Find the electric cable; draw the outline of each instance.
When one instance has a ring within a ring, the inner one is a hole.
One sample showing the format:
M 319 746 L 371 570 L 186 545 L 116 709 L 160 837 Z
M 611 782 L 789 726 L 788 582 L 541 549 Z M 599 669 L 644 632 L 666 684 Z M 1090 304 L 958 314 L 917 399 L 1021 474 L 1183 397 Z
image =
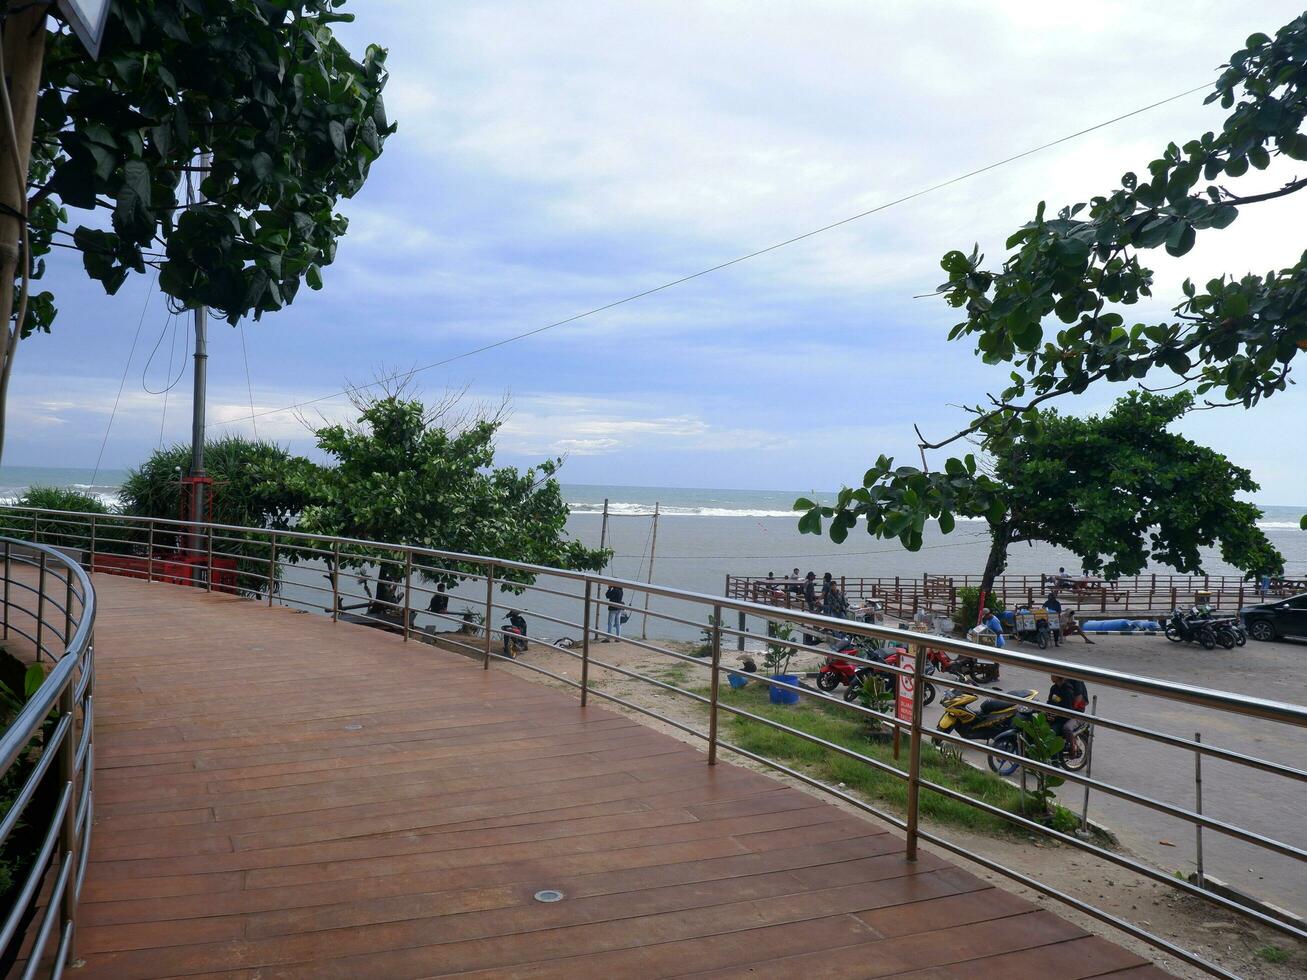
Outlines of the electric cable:
M 144 321 L 158 276 L 153 280 L 146 292 L 145 300 L 124 368 L 118 389 L 97 458 L 90 484 L 95 485 L 103 456 L 121 398 Z
M 143 369 L 141 382 L 143 390 L 152 395 L 166 394 L 180 382 L 185 372 L 185 358 L 184 356 L 176 377 L 169 381 L 165 387 L 157 391 L 149 388 L 146 382 L 146 375 L 153 358 L 170 326 L 173 326 L 173 340 L 170 351 L 169 365 L 166 377 L 170 377 L 172 373 L 173 355 L 175 348 L 176 332 L 177 328 L 174 314 L 171 311 L 165 321 L 164 327 Z
M 1181 92 L 940 182 L 789 238 L 574 315 L 405 371 L 355 386 L 354 391 L 387 384 L 513 343 L 644 298 L 750 260 L 961 182 L 1167 104 L 1210 87 L 1210 81 Z M 252 414 L 249 419 L 301 410 L 305 407 L 349 395 L 350 388 Z M 242 417 L 208 424 L 225 425 L 246 420 Z
M 239 333 L 244 364 L 251 415 L 250 419 L 253 429 L 255 441 L 259 439 L 258 432 L 257 419 L 255 412 L 251 377 L 243 321 L 238 324 Z

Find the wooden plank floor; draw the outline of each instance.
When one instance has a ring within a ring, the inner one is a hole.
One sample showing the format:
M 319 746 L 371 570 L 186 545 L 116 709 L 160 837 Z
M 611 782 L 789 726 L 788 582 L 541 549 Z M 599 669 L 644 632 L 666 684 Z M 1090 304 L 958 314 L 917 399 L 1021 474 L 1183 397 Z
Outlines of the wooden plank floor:
M 217 595 L 100 574 L 97 638 L 95 827 L 78 933 L 79 977 L 390 978 L 448 975 L 547 977 L 775 976 L 961 978 L 1163 976 L 1136 956 L 928 854 L 909 866 L 898 835 L 756 773 L 727 764 L 709 768 L 701 751 L 612 712 L 445 652 L 364 628 Z M 567 896 L 555 905 L 533 901 L 535 891 L 553 888 Z

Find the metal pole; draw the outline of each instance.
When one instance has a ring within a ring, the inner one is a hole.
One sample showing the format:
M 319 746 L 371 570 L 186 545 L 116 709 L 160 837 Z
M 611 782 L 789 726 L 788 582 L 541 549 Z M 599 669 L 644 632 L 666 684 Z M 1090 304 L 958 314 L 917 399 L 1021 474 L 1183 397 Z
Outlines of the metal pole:
M 1205 888 L 1205 880 L 1203 850 L 1202 824 L 1195 824 L 1196 844 L 1196 884 L 1201 888 Z M 1202 796 L 1202 755 L 1201 750 L 1195 750 L 1195 812 L 1201 816 L 1203 811 Z M 1201 743 L 1201 733 L 1195 733 L 1195 743 Z
M 152 583 L 153 579 L 153 570 L 155 527 L 153 519 L 151 519 L 148 526 L 147 547 L 147 583 Z
M 72 636 L 72 621 L 73 581 L 71 569 L 65 567 L 65 602 L 64 607 L 65 619 L 63 641 L 64 647 L 66 652 Z
M 93 515 L 90 520 L 90 542 L 89 565 L 88 572 L 93 575 L 95 572 L 95 563 L 96 535 L 97 528 L 96 517 Z
M 39 559 L 39 569 L 35 643 L 36 647 L 36 658 L 39 663 L 41 658 L 43 629 L 44 625 L 44 612 L 47 566 L 47 554 L 42 550 Z
M 488 670 L 490 665 L 491 651 L 491 620 L 493 607 L 494 563 L 487 565 L 486 578 L 486 591 L 485 614 L 483 623 L 484 637 L 484 656 L 483 669 Z
M 61 873 L 64 868 L 73 868 L 67 876 L 61 902 L 61 915 L 64 923 L 71 925 L 75 922 L 77 906 L 76 871 L 72 864 L 78 852 L 77 816 L 79 795 L 77 789 L 76 757 L 77 747 L 76 704 L 75 697 L 76 681 L 70 674 L 60 698 L 60 710 L 70 721 L 59 750 L 60 781 L 67 784 L 69 796 L 60 831 Z M 70 934 L 67 953 L 69 963 L 74 961 L 73 940 Z M 83 715 L 83 725 L 87 721 Z
M 277 559 L 277 536 L 275 532 L 271 535 L 270 542 L 270 554 L 268 574 L 267 604 L 270 608 L 273 605 L 274 585 L 276 577 Z
M 204 451 L 206 408 L 207 356 L 207 310 L 203 304 L 194 310 L 194 330 L 195 334 L 194 353 L 192 442 L 190 477 L 194 479 L 206 477 Z M 192 496 L 190 517 L 192 521 L 203 522 L 209 518 L 206 513 L 205 482 L 192 482 Z M 187 197 L 189 206 L 197 206 L 204 201 L 193 173 L 187 172 Z M 209 154 L 201 153 L 199 159 L 199 167 L 201 172 L 209 166 Z M 194 534 L 194 548 L 198 550 L 198 534 Z
M 586 707 L 588 700 L 588 686 L 590 639 L 590 631 L 585 625 L 589 623 L 592 603 L 592 581 L 586 578 L 585 583 L 584 605 L 582 621 L 581 701 L 581 705 Z
M 206 558 L 207 564 L 207 579 L 206 590 L 212 593 L 213 589 L 214 568 L 213 547 L 213 538 L 214 532 L 211 523 L 207 528 Z
M 8 620 L 10 611 L 11 555 L 11 546 L 7 539 L 4 543 L 4 561 L 5 567 L 4 571 L 3 594 L 4 615 L 3 632 L 3 638 L 7 639 L 9 632 Z
M 660 504 L 656 501 L 653 519 L 647 583 L 652 584 L 657 538 Z M 644 615 L 642 619 L 641 639 L 647 639 L 647 624 L 650 595 L 647 591 L 644 597 Z
M 716 765 L 718 731 L 718 710 L 720 675 L 721 637 L 721 624 L 722 608 L 718 603 L 714 608 L 712 639 L 710 712 L 709 725 L 709 765 Z
M 332 594 L 332 622 L 338 622 L 340 601 L 338 579 L 339 579 L 340 551 L 339 541 L 334 541 L 332 547 L 332 570 L 331 574 Z
M 1080 832 L 1082 836 L 1089 836 L 1087 819 L 1090 791 L 1089 785 L 1085 784 L 1083 797 Z M 1091 737 L 1086 740 L 1085 750 L 1087 754 L 1085 772 L 1086 778 L 1090 778 L 1092 774 L 1092 748 L 1094 739 Z M 1096 715 L 1096 708 L 1097 696 L 1093 695 L 1091 698 L 1090 715 Z
M 603 505 L 601 529 L 601 535 L 599 549 L 601 551 L 605 549 L 606 543 L 609 514 L 609 499 L 605 497 Z M 594 628 L 597 637 L 599 628 L 600 610 L 597 603 L 594 610 Z
M 738 630 L 741 635 L 737 636 L 737 650 L 742 652 L 745 648 L 745 638 L 742 634 L 746 631 L 747 617 L 745 611 L 740 611 L 738 615 Z
M 404 614 L 403 638 L 406 643 L 410 639 L 411 620 L 412 616 L 410 599 L 412 570 L 412 550 L 406 550 L 404 587 L 405 591 L 403 616 Z
M 914 643 L 909 647 L 913 652 L 913 693 L 909 748 L 909 767 L 907 795 L 906 860 L 917 861 L 921 749 L 921 730 L 923 701 L 925 652 L 920 643 Z

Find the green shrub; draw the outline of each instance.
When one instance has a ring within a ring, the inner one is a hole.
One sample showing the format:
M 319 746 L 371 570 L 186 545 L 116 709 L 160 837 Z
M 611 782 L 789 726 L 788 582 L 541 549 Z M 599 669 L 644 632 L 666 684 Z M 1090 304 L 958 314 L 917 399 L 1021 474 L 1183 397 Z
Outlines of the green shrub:
M 957 590 L 957 596 L 958 604 L 953 617 L 954 624 L 958 631 L 964 633 L 976 625 L 980 610 L 979 599 L 979 588 L 964 587 Z M 991 594 L 986 601 L 986 605 L 996 614 L 1000 614 L 1005 610 L 1005 606 L 1001 598 Z
M 90 518 L 37 516 L 34 523 L 32 515 L 6 508 L 0 516 L 4 532 L 23 539 L 32 539 L 35 529 L 35 540 L 56 547 L 75 549 L 87 549 L 90 545 Z M 58 511 L 99 514 L 110 514 L 109 509 L 97 498 L 70 488 L 47 486 L 32 486 L 15 502 L 16 506 Z

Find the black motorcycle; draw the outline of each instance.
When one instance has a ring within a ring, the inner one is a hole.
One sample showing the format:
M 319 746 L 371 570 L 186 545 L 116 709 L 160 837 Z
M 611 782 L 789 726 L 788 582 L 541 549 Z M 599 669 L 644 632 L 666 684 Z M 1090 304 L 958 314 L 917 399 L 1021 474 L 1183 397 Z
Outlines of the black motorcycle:
M 1166 637 L 1173 642 L 1198 642 L 1205 650 L 1213 650 L 1218 645 L 1227 650 L 1246 642 L 1246 635 L 1234 619 L 1213 619 L 1209 613 L 1200 613 L 1196 610 L 1185 616 L 1177 609 L 1172 612 L 1164 630 Z
M 516 657 L 517 653 L 524 652 L 528 649 L 527 624 L 522 614 L 516 611 L 510 611 L 505 618 L 511 624 L 502 630 L 503 638 L 503 652 L 504 656 L 511 659 Z

